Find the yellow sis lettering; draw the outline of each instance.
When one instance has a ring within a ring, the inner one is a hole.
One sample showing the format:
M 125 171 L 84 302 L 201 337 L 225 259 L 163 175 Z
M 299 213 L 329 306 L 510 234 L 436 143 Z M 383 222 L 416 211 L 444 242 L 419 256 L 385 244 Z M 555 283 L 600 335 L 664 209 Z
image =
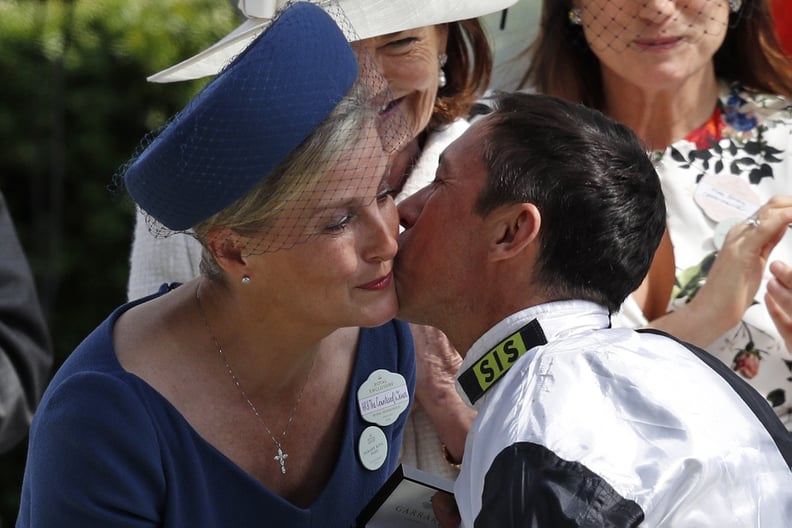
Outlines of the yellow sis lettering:
M 474 373 L 482 390 L 485 390 L 497 380 L 527 351 L 521 335 L 517 333 L 502 341 L 499 345 L 492 349 L 479 360 L 473 368 Z

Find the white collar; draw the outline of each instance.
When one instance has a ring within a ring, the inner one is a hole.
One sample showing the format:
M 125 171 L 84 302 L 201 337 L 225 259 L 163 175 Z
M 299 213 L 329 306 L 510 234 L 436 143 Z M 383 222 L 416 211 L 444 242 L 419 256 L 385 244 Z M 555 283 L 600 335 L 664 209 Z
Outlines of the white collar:
M 524 309 L 505 318 L 482 335 L 472 346 L 467 353 L 457 375 L 456 389 L 465 403 L 475 408 L 481 397 L 516 361 L 526 355 L 532 357 L 538 347 L 548 342 L 586 331 L 610 327 L 610 317 L 606 307 L 588 301 L 573 300 L 550 302 Z

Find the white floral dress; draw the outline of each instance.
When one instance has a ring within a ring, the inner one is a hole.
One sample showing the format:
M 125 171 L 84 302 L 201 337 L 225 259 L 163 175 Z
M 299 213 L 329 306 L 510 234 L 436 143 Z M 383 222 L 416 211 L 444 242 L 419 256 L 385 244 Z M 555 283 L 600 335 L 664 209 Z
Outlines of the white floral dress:
M 679 308 L 694 296 L 705 281 L 725 233 L 734 222 L 742 221 L 774 195 L 792 194 L 792 101 L 782 97 L 749 91 L 739 85 L 722 83 L 719 104 L 709 122 L 686 138 L 655 154 L 667 204 L 669 229 L 676 264 L 675 283 L 668 309 Z M 792 355 L 780 337 L 768 313 L 763 299 L 769 274 L 766 272 L 752 306 L 748 308 L 741 322 L 718 339 L 707 350 L 730 366 L 767 398 L 788 429 L 792 430 Z M 634 300 L 630 297 L 614 320 L 614 326 L 643 326 L 647 322 Z M 769 262 L 780 260 L 792 265 L 792 229 L 771 253 Z

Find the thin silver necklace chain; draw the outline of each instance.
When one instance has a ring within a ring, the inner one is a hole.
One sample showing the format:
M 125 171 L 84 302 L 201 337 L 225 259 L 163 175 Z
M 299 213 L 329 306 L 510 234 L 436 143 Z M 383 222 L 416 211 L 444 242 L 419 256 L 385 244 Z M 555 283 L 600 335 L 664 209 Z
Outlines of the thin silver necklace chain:
M 286 460 L 289 456 L 283 449 L 283 445 L 289 428 L 293 421 L 296 412 L 316 361 L 316 356 L 315 354 L 312 363 L 302 387 L 299 392 L 279 441 L 274 435 L 253 403 L 242 386 L 240 381 L 232 369 L 220 344 L 213 332 L 203 308 L 200 298 L 199 292 L 200 286 L 200 282 L 196 285 L 195 296 L 198 307 L 206 329 L 219 354 L 232 381 L 239 391 L 241 395 L 256 417 L 265 429 L 274 443 L 277 449 L 277 454 L 272 458 L 279 463 L 281 474 L 286 474 L 286 468 L 285 464 Z

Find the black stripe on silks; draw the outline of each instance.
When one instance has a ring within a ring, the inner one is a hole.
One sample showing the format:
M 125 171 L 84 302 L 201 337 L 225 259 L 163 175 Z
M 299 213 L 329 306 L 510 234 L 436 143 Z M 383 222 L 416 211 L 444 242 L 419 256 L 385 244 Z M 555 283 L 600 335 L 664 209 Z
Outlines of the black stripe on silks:
M 481 510 L 473 523 L 476 528 L 499 528 L 522 527 L 540 528 L 595 527 L 630 528 L 638 526 L 644 519 L 644 512 L 636 502 L 623 498 L 601 477 L 579 462 L 563 460 L 544 446 L 529 442 L 521 442 L 510 445 L 500 452 L 491 465 L 485 477 Z

